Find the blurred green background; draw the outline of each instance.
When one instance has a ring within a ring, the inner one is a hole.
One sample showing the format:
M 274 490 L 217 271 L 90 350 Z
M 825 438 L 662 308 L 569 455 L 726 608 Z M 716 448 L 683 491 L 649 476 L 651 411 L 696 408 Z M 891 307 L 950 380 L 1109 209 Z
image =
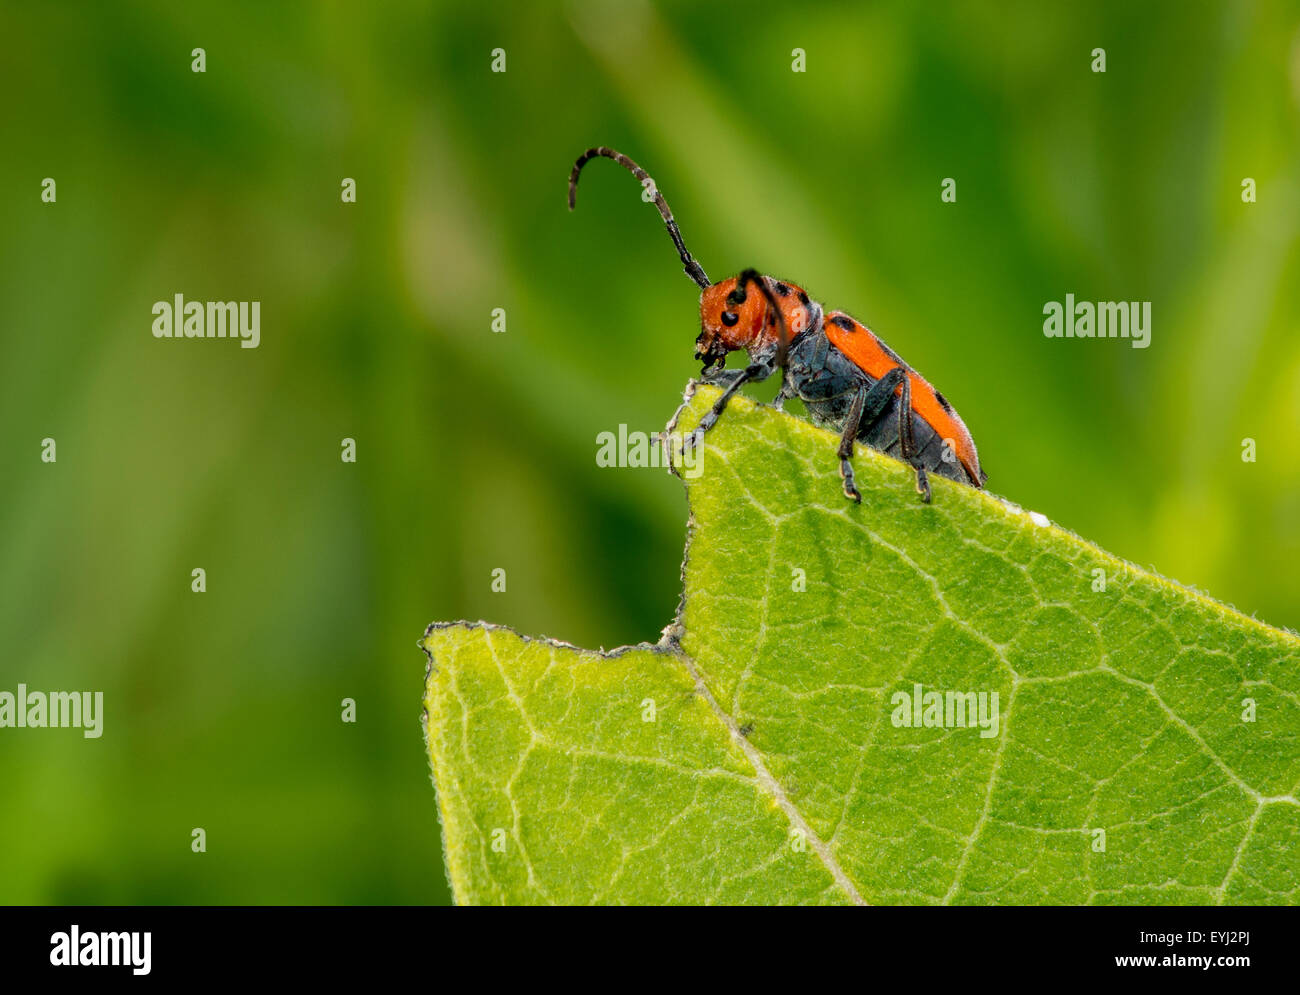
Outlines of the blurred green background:
M 0 900 L 11 903 L 445 902 L 436 811 L 419 725 L 424 660 L 415 643 L 431 619 L 484 618 L 593 647 L 655 639 L 676 608 L 686 508 L 680 483 L 659 471 L 596 467 L 598 432 L 662 427 L 691 374 L 697 296 L 632 178 L 608 162 L 592 164 L 574 216 L 563 205 L 566 173 L 583 147 L 609 143 L 643 162 L 667 196 L 695 253 L 715 280 L 754 264 L 867 321 L 953 400 L 977 438 L 993 489 L 1105 546 L 1279 625 L 1300 626 L 1300 16 L 1294 3 L 1174 3 L 714 4 L 596 0 L 566 4 L 3 4 L 0 123 L 0 466 L 0 689 L 103 690 L 104 738 L 67 731 L 0 730 Z M 153 339 L 151 305 L 179 292 L 194 300 L 261 300 L 262 345 Z M 1070 292 L 1080 299 L 1152 301 L 1152 345 L 1044 338 L 1042 306 Z M 340 203 L 341 178 L 357 179 L 358 203 Z M 1241 178 L 1257 180 L 1258 204 L 1241 203 Z M 357 439 L 358 463 L 339 461 L 342 438 Z M 207 594 L 190 593 L 193 567 L 207 569 Z M 957 203 L 940 203 L 942 178 L 957 179 Z M 340 722 L 342 698 L 357 699 L 358 722 Z M 40 203 L 45 176 L 57 179 L 57 204 Z M 44 437 L 57 439 L 58 463 L 40 462 Z M 202 826 L 208 853 L 191 853 L 190 830 Z M 193 47 L 206 49 L 207 73 L 190 72 Z M 488 71 L 495 47 L 507 50 L 507 72 Z M 1241 461 L 1242 438 L 1256 439 L 1258 463 Z M 490 332 L 495 307 L 507 309 L 507 333 Z M 1090 71 L 1093 48 L 1106 48 L 1106 74 Z M 807 73 L 791 72 L 792 48 L 806 50 Z M 507 570 L 507 593 L 490 590 L 495 567 Z

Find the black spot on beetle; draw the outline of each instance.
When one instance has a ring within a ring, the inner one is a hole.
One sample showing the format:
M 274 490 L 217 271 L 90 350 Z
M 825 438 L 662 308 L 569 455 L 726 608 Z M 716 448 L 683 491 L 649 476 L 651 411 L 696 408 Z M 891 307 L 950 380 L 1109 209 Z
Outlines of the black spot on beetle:
M 743 304 L 747 298 L 747 290 L 743 285 L 733 290 L 727 297 L 727 303 L 733 306 Z
M 952 414 L 952 407 L 945 397 L 936 389 L 935 394 L 936 398 L 945 412 Z
M 779 282 L 775 284 L 775 290 L 777 294 L 782 297 L 788 296 L 790 292 L 789 286 Z
M 801 291 L 799 295 L 800 303 L 806 307 L 810 304 L 810 300 L 806 292 Z
M 853 332 L 856 328 L 856 324 L 852 319 L 844 315 L 836 315 L 830 320 L 844 331 Z

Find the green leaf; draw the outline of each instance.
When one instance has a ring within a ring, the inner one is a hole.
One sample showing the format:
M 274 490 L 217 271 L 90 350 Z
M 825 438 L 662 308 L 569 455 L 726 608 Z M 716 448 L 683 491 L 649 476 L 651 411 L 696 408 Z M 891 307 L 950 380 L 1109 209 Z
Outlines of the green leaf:
M 919 503 L 908 467 L 859 446 L 854 462 L 863 503 L 842 497 L 833 435 L 738 396 L 706 439 L 699 478 L 687 481 L 691 515 L 681 612 L 661 641 L 601 654 L 479 623 L 434 624 L 428 631 L 427 734 L 453 894 L 460 903 L 1296 903 L 1300 896 L 1300 640 L 1119 559 L 987 493 L 933 478 L 934 504 Z M 948 727 L 911 724 L 919 691 L 985 694 L 985 726 L 940 713 Z M 692 428 L 718 391 L 701 387 L 680 411 L 682 428 Z

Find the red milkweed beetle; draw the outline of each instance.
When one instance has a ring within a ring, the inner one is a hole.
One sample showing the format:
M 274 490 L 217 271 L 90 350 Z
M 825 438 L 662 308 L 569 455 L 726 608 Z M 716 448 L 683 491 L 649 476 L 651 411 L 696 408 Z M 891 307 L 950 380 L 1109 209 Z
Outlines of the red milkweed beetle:
M 763 381 L 777 369 L 782 369 L 782 385 L 774 402 L 778 409 L 789 396 L 801 399 L 815 421 L 842 434 L 838 452 L 845 496 L 861 502 L 850 461 L 855 440 L 901 460 L 916 470 L 916 488 L 925 503 L 931 500 L 929 472 L 981 489 L 986 480 L 970 433 L 949 401 L 864 325 L 840 310 L 828 314 L 799 287 L 747 269 L 736 276 L 712 285 L 700 265 L 690 255 L 667 203 L 646 172 L 627 156 L 605 146 L 588 149 L 576 161 L 569 177 L 568 200 L 570 211 L 576 206 L 576 186 L 585 163 L 596 157 L 610 158 L 632 172 L 652 196 L 687 273 L 700 287 L 701 332 L 696 342 L 696 359 L 703 361 L 702 379 L 725 389 L 687 443 L 696 442 L 715 424 L 729 400 L 745 383 Z M 728 352 L 745 348 L 751 362 L 743 369 L 724 369 Z M 751 284 L 760 292 L 752 297 L 748 292 Z

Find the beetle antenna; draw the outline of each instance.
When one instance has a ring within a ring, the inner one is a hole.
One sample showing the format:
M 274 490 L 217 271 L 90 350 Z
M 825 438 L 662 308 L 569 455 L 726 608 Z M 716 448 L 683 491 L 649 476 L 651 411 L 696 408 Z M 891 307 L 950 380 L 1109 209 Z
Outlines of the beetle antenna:
M 595 147 L 587 150 L 576 160 L 570 175 L 568 189 L 568 203 L 570 211 L 576 207 L 576 189 L 580 173 L 586 163 L 596 157 L 609 158 L 628 169 L 644 186 L 648 183 L 654 195 L 654 202 L 678 251 L 686 273 L 702 288 L 708 288 L 711 284 L 701 266 L 695 261 L 686 248 L 679 228 L 666 201 L 648 174 L 636 163 L 624 154 L 607 147 Z
M 751 268 L 743 271 L 737 278 L 737 292 L 741 301 L 750 282 L 758 288 L 768 304 L 770 311 L 769 321 L 775 323 L 778 330 L 778 347 L 775 361 L 778 368 L 786 369 L 789 344 L 791 340 L 790 332 L 783 313 L 765 279 L 757 270 Z

